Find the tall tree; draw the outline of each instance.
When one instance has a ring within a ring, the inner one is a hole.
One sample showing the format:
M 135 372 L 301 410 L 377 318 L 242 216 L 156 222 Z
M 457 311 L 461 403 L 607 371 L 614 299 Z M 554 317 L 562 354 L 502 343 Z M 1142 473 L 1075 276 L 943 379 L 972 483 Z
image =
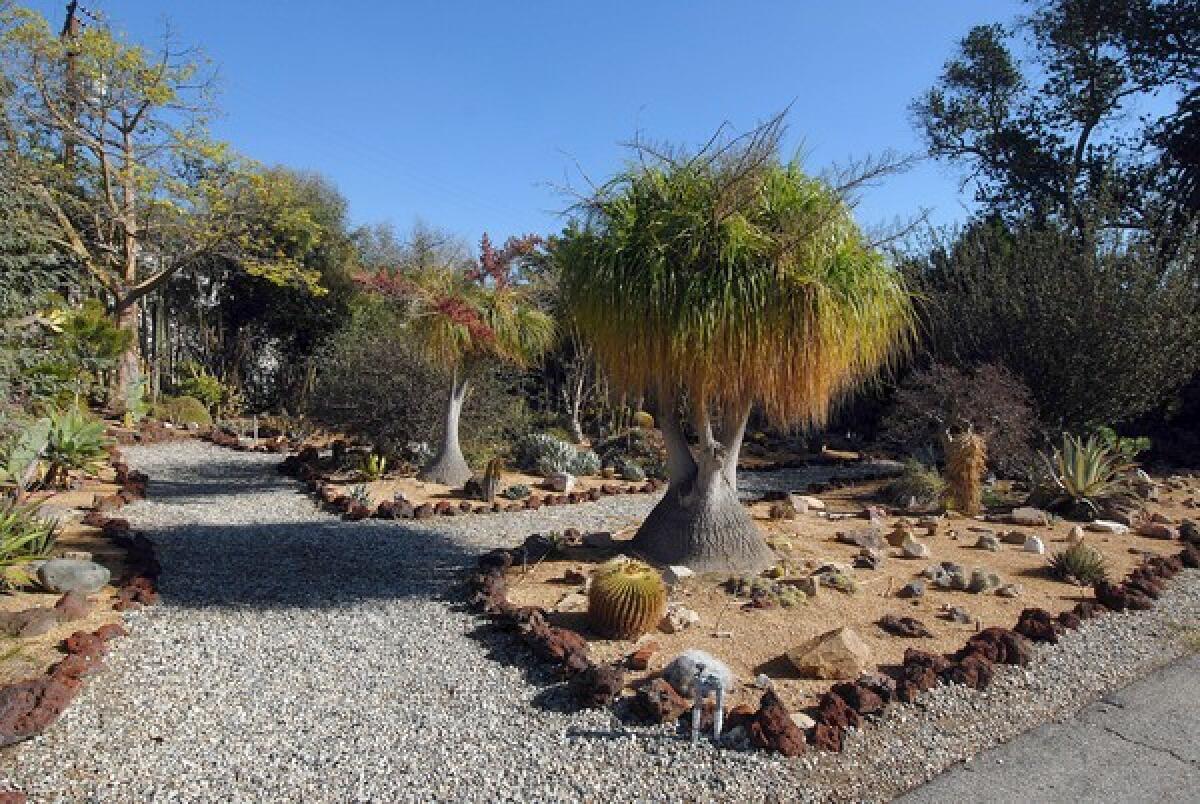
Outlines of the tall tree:
M 448 373 L 450 386 L 445 408 L 444 424 L 438 451 L 419 475 L 423 480 L 457 486 L 466 482 L 472 474 L 460 447 L 459 424 L 463 407 L 471 388 L 472 375 L 487 364 L 498 360 L 523 367 L 546 350 L 554 339 L 554 320 L 528 302 L 526 290 L 519 282 L 519 264 L 536 250 L 541 240 L 533 236 L 511 238 L 498 250 L 484 234 L 478 261 L 472 264 L 439 261 L 436 242 L 414 244 L 409 250 L 413 259 L 407 271 L 366 273 L 360 280 L 364 288 L 400 302 L 407 308 L 406 331 L 428 360 Z
M 98 25 L 56 36 L 44 17 L 15 5 L 0 9 L 0 78 L 9 88 L 0 122 L 4 164 L 19 165 L 30 191 L 46 209 L 57 230 L 51 240 L 102 288 L 119 325 L 137 334 L 141 301 L 196 255 L 220 248 L 242 249 L 253 243 L 253 233 L 242 230 L 230 199 L 241 193 L 263 192 L 262 184 L 224 146 L 211 140 L 204 129 L 212 98 L 204 64 L 192 51 L 177 48 L 168 36 L 156 53 Z M 138 338 L 134 337 L 118 366 L 110 404 L 121 410 L 132 386 L 139 381 Z M 58 156 L 65 152 L 72 154 L 68 166 Z
M 805 175 L 796 163 L 781 163 L 777 151 L 781 123 L 777 120 L 731 142 L 719 141 L 693 155 L 641 149 L 636 164 L 609 182 L 582 209 L 584 219 L 565 234 L 555 253 L 562 272 L 562 292 L 574 321 L 613 380 L 626 390 L 653 396 L 668 452 L 669 489 L 639 529 L 633 545 L 650 559 L 704 571 L 760 571 L 774 559 L 737 496 L 737 458 L 752 406 L 760 405 L 768 418 L 782 425 L 821 424 L 833 400 L 869 377 L 900 348 L 910 324 L 910 301 L 900 276 L 860 232 L 842 195 L 828 183 Z M 697 443 L 689 443 L 689 425 Z
M 1031 215 L 1035 225 L 1053 220 L 1082 232 L 1099 221 L 1122 230 L 1153 231 L 1174 214 L 1178 200 L 1158 181 L 1163 174 L 1194 159 L 1194 154 L 1178 163 L 1156 141 L 1166 123 L 1184 111 L 1170 102 L 1194 94 L 1200 72 L 1200 4 L 1193 0 L 1032 0 L 1030 14 L 1013 25 L 978 25 L 967 34 L 936 85 L 913 104 L 914 117 L 932 156 L 965 167 L 964 184 L 974 184 L 977 199 L 993 212 L 1016 217 Z

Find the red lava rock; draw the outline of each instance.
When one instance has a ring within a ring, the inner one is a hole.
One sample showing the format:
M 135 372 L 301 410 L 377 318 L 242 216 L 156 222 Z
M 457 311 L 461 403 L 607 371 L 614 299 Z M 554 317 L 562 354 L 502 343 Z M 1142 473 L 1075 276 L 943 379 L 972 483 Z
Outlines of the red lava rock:
M 62 680 L 46 676 L 0 687 L 0 747 L 16 743 L 40 733 L 57 719 L 74 697 L 80 686 L 78 680 Z
M 751 743 L 758 748 L 776 752 L 789 757 L 803 754 L 807 747 L 804 734 L 792 719 L 786 707 L 773 691 L 768 690 L 761 699 L 758 711 L 754 715 L 748 726 Z
M 435 512 L 432 506 L 427 503 L 417 506 L 414 510 L 414 518 L 420 520 L 424 520 L 432 518 Z
M 472 579 L 473 594 L 469 600 L 472 605 L 488 613 L 493 613 L 499 610 L 507 601 L 507 583 L 502 571 L 496 567 L 477 574 Z
M 374 516 L 380 519 L 395 519 L 395 502 L 385 500 L 379 503 L 375 511 Z
M 472 503 L 467 501 L 461 501 L 458 506 L 459 511 L 464 513 L 468 513 L 472 512 L 474 507 Z
M 843 737 L 843 729 L 823 723 L 818 723 L 813 730 L 813 744 L 817 749 L 836 753 L 842 751 Z
M 121 537 L 130 532 L 130 524 L 127 519 L 117 518 L 113 518 L 106 520 L 102 527 L 103 534 L 106 538 L 115 539 Z
M 587 498 L 590 501 L 596 501 L 600 500 L 603 495 L 599 488 L 592 488 L 586 492 Z
M 27 804 L 27 797 L 25 793 L 15 790 L 0 791 L 0 804 Z
M 635 697 L 634 705 L 644 718 L 655 723 L 664 723 L 674 721 L 690 709 L 691 703 L 685 699 L 664 679 L 656 678 L 639 688 Z
M 1064 628 L 1070 630 L 1076 630 L 1081 626 L 1082 622 L 1080 617 L 1074 611 L 1064 611 L 1059 614 L 1057 618 L 1058 623 Z
M 862 725 L 862 719 L 858 712 L 853 708 L 839 695 L 831 691 L 823 695 L 819 701 L 816 721 L 843 729 L 851 727 L 858 728 Z
M 1024 666 L 1032 660 L 1032 653 L 1029 645 L 1025 638 L 1011 630 L 999 627 L 989 627 L 971 637 L 958 655 L 960 659 L 973 653 L 981 656 L 995 663 Z
M 648 668 L 650 660 L 653 656 L 660 648 L 659 644 L 655 641 L 648 641 L 628 656 L 627 661 L 630 668 L 637 671 L 642 671 Z
M 437 502 L 434 506 L 434 512 L 438 515 L 448 515 L 453 508 L 452 504 L 449 501 L 444 500 Z
M 1187 544 L 1179 554 L 1178 558 L 1182 566 L 1193 569 L 1200 568 L 1200 548 L 1193 544 Z
M 591 665 L 588 669 L 578 675 L 575 682 L 575 693 L 584 707 L 597 708 L 610 704 L 620 695 L 625 683 L 625 671 L 613 665 Z
M 1096 599 L 1108 609 L 1119 612 L 1125 610 L 1128 604 L 1128 596 L 1126 590 L 1120 586 L 1103 580 L 1095 582 L 1093 589 Z
M 91 608 L 91 604 L 83 593 L 75 591 L 65 593 L 55 604 L 54 609 L 60 621 L 66 622 L 82 619 L 87 616 Z
M 102 656 L 107 650 L 104 639 L 96 634 L 80 631 L 76 631 L 64 641 L 64 648 L 67 653 L 88 656 Z
M 620 493 L 620 488 L 613 484 L 601 484 L 600 490 L 603 495 L 610 496 L 616 495 Z
M 81 679 L 87 675 L 97 671 L 102 667 L 102 659 L 97 656 L 87 656 L 80 654 L 70 654 L 56 664 L 50 672 L 51 676 L 59 680 L 72 679 Z
M 572 630 L 546 624 L 542 618 L 530 619 L 526 632 L 526 638 L 533 650 L 545 659 L 558 663 L 567 675 L 574 675 L 584 671 L 592 665 L 588 658 L 588 643 L 580 634 Z
M 118 637 L 123 637 L 128 635 L 126 629 L 119 623 L 109 623 L 99 627 L 93 634 L 106 642 Z
M 921 621 L 909 616 L 898 617 L 889 614 L 884 616 L 878 621 L 878 625 L 884 630 L 893 635 L 908 638 L 926 638 L 934 636 Z
M 345 519 L 352 521 L 360 521 L 370 517 L 371 513 L 371 509 L 366 505 L 354 501 L 347 509 L 345 515 Z
M 1035 642 L 1057 643 L 1059 632 L 1054 620 L 1048 611 L 1038 608 L 1028 608 L 1023 610 L 1013 631 Z
M 1080 601 L 1072 610 L 1080 620 L 1088 620 L 1100 616 L 1108 610 L 1101 604 L 1090 601 Z
M 97 513 L 105 513 L 117 510 L 126 504 L 124 499 L 119 494 L 114 494 L 98 498 L 94 503 L 94 511 Z
M 948 683 L 965 685 L 973 689 L 983 689 L 990 683 L 994 674 L 994 668 L 993 663 L 983 656 L 978 654 L 970 654 L 959 660 L 941 674 L 942 680 Z
M 841 699 L 853 710 L 861 715 L 870 715 L 883 711 L 887 702 L 873 689 L 859 682 L 844 682 L 833 685 L 830 692 Z
M 91 510 L 81 520 L 81 524 L 90 527 L 102 528 L 109 518 L 103 513 L 97 510 Z

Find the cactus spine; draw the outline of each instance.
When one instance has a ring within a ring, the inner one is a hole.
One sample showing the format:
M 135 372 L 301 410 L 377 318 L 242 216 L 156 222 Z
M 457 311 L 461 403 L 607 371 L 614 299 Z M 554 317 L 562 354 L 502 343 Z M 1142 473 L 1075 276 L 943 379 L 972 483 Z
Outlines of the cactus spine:
M 588 615 L 591 626 L 601 635 L 614 639 L 633 639 L 654 628 L 664 615 L 667 601 L 667 590 L 658 572 L 653 568 L 641 562 L 625 559 L 617 559 L 601 566 L 594 575 L 589 593 Z
M 971 516 L 978 514 L 982 509 L 982 484 L 987 458 L 986 442 L 982 436 L 969 429 L 965 432 L 956 436 L 947 433 L 944 443 L 944 450 L 946 461 L 946 476 L 951 494 L 960 513 Z

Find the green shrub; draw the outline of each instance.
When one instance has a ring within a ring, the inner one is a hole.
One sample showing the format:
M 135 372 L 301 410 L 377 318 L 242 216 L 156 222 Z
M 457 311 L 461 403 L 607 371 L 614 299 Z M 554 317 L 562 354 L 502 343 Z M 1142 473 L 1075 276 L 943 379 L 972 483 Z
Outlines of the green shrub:
M 181 398 L 190 397 L 200 401 L 209 411 L 216 410 L 221 404 L 225 397 L 225 389 L 219 379 L 202 367 L 192 363 L 189 367 L 190 375 L 177 385 Z
M 646 480 L 646 473 L 639 464 L 630 460 L 626 460 L 617 465 L 618 471 L 622 479 L 632 482 L 640 482 Z
M 501 495 L 507 499 L 514 500 L 519 500 L 524 499 L 530 496 L 532 492 L 529 486 L 524 484 L 515 484 L 505 488 Z
M 161 398 L 156 410 L 157 417 L 178 426 L 186 426 L 192 424 L 208 427 L 212 425 L 212 418 L 208 409 L 202 401 L 187 395 L 175 397 L 165 396 Z
M 1055 578 L 1082 586 L 1088 586 L 1098 581 L 1108 579 L 1108 570 L 1106 562 L 1101 553 L 1083 542 L 1079 542 L 1056 554 L 1049 560 L 1049 571 Z
M 601 462 L 599 457 L 594 451 L 581 449 L 577 451 L 572 463 L 570 471 L 573 475 L 581 477 L 592 476 L 599 474 L 601 467 Z
M 666 479 L 666 454 L 665 445 L 659 432 L 635 427 L 626 430 L 601 441 L 595 445 L 595 450 L 600 457 L 603 465 L 619 467 L 634 463 L 648 476 L 662 479 Z
M 918 507 L 931 508 L 940 506 L 946 493 L 946 483 L 935 468 L 929 467 L 914 459 L 909 459 L 906 463 L 902 473 L 885 484 L 880 491 L 881 496 L 891 504 L 904 507 L 914 502 Z
M 69 471 L 76 470 L 92 473 L 101 465 L 109 440 L 104 436 L 105 424 L 75 406 L 50 413 L 45 457 L 48 467 L 46 478 L 47 485 L 65 482 Z
M 36 516 L 37 505 L 21 504 L 10 499 L 0 502 L 0 586 L 7 588 L 26 585 L 33 580 L 24 565 L 29 562 L 43 558 L 49 554 L 54 545 L 57 535 L 57 523 L 45 521 Z

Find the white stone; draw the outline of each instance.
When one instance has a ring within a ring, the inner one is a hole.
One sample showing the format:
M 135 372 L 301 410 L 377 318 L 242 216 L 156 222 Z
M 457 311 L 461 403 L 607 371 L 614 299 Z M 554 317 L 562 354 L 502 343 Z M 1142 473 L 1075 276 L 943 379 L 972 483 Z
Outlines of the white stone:
M 666 612 L 659 625 L 659 630 L 669 634 L 679 633 L 699 623 L 701 615 L 677 602 L 668 603 Z
M 908 537 L 902 545 L 903 555 L 907 558 L 928 558 L 930 554 L 929 546 L 911 537 Z
M 577 612 L 586 611 L 588 606 L 588 599 L 587 595 L 576 593 L 570 593 L 561 598 L 555 606 L 554 610 L 560 612 Z
M 798 515 L 807 514 L 810 508 L 806 497 L 790 493 L 787 496 L 789 502 Z
M 819 511 L 825 511 L 826 505 L 823 501 L 816 497 L 804 495 L 794 495 L 796 500 L 804 505 L 808 510 Z
M 814 720 L 803 712 L 797 712 L 790 715 L 793 722 L 797 727 L 803 731 L 806 731 L 816 726 L 816 724 Z
M 695 572 L 686 566 L 680 565 L 670 565 L 663 572 L 663 578 L 665 583 L 670 586 L 675 586 L 687 579 L 695 576 Z
M 1084 537 L 1084 530 L 1082 526 L 1078 525 L 1073 525 L 1068 533 L 1067 540 L 1069 544 L 1074 544 L 1082 541 Z
M 1087 525 L 1087 529 L 1093 532 L 1119 535 L 1127 533 L 1130 528 L 1126 525 L 1118 522 L 1107 520 L 1095 520 Z
M 734 675 L 728 666 L 712 655 L 700 650 L 691 649 L 685 651 L 670 662 L 663 672 L 662 677 L 683 696 L 690 698 L 698 671 L 705 679 L 710 679 L 721 686 L 726 692 L 733 688 Z
M 1043 541 L 1038 537 L 1030 534 L 1026 539 L 1023 546 L 1023 551 L 1040 555 L 1045 553 L 1045 546 Z

